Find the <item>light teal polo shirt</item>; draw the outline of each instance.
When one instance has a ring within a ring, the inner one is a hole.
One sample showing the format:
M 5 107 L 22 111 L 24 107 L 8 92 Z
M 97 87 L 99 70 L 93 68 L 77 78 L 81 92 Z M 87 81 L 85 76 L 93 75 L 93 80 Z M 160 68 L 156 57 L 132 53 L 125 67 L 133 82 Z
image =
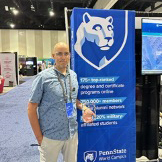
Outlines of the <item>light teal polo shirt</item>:
M 57 140 L 66 140 L 73 136 L 77 130 L 78 129 L 77 118 L 77 114 L 76 101 L 78 93 L 78 85 L 77 76 L 75 72 L 71 70 L 69 70 L 65 76 L 55 69 L 56 68 L 51 67 L 51 68 L 44 70 L 38 74 L 33 82 L 29 102 L 36 103 L 38 103 L 38 110 L 39 122 L 40 126 L 43 136 L 44 136 L 50 139 Z M 74 107 L 73 117 L 69 119 L 67 118 L 66 109 L 63 93 L 63 90 L 57 76 L 56 71 L 57 71 L 63 84 L 65 90 L 66 90 L 68 97 L 68 102 L 72 102 Z M 69 93 L 70 91 L 69 77 L 71 77 L 71 91 L 72 101 L 70 101 Z

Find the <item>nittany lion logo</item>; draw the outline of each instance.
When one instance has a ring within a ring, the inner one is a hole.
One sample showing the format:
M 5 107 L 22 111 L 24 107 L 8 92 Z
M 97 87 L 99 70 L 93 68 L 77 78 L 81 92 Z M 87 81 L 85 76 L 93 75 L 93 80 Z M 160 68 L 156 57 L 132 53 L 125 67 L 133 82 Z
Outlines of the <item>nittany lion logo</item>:
M 97 157 L 97 152 L 95 151 L 86 151 L 88 152 L 84 152 L 84 158 L 85 162 L 95 162 L 95 161 Z
M 112 16 L 108 16 L 107 18 L 92 16 L 87 12 L 83 14 L 83 21 L 78 28 L 76 33 L 77 39 L 76 44 L 75 42 L 74 48 L 75 50 L 82 59 L 92 66 L 98 70 L 100 70 L 106 66 L 114 60 L 120 53 L 125 45 L 128 33 L 127 25 L 128 23 L 128 11 L 125 11 L 125 34 L 124 38 L 123 43 L 118 51 L 114 54 L 112 58 L 108 60 L 106 57 L 107 56 L 102 56 L 102 58 L 98 60 L 98 64 L 96 64 L 90 61 L 90 59 L 86 58 L 84 54 L 82 52 L 82 46 L 84 45 L 85 41 L 88 41 L 96 44 L 99 48 L 101 52 L 104 51 L 108 51 L 113 45 L 115 40 L 114 39 L 114 31 L 113 18 Z

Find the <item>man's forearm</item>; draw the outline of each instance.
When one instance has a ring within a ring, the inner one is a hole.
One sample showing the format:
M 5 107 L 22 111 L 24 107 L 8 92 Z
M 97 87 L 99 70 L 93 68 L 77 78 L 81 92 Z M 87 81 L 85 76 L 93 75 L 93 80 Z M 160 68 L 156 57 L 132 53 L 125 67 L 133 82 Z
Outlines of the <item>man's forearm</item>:
M 37 110 L 37 104 L 35 103 L 29 103 L 28 106 L 28 115 L 30 123 L 36 138 L 39 144 L 41 143 L 43 137 L 40 127 L 39 123 L 36 108 Z
M 81 111 L 82 109 L 83 114 L 82 112 L 83 120 L 84 122 L 89 123 L 93 122 L 93 120 L 92 116 L 97 116 L 94 114 L 95 113 L 90 110 L 92 109 L 89 109 L 86 105 L 82 104 L 77 98 L 76 103 L 77 109 L 78 107 Z

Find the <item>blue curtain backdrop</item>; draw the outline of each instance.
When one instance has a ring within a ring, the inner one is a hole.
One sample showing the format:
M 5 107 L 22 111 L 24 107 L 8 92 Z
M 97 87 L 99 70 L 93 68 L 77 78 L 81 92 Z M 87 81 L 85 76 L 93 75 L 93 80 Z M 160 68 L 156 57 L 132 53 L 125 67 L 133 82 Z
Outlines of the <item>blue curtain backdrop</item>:
M 78 162 L 97 162 L 101 161 L 108 162 L 135 162 L 136 154 L 136 134 L 135 111 L 135 56 L 134 48 L 135 40 L 134 36 L 135 28 L 135 12 L 131 11 L 85 9 L 75 8 L 72 13 L 71 20 L 71 44 L 72 60 L 71 64 L 73 69 L 78 75 L 79 87 L 79 92 L 78 97 L 83 103 L 87 104 L 94 103 L 96 108 L 96 113 L 97 115 L 93 123 L 86 124 L 82 122 L 81 111 L 78 111 L 79 144 L 78 147 Z

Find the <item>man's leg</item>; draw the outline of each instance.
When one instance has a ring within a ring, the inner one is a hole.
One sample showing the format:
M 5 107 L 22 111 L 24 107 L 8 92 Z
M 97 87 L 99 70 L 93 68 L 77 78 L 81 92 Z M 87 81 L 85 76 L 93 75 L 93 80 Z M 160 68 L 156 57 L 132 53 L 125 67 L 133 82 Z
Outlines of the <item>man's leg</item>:
M 74 138 L 68 139 L 70 140 L 65 141 L 65 143 L 62 150 L 63 158 L 64 158 L 64 162 L 77 162 L 77 157 L 78 143 L 78 133 L 74 133 L 76 134 L 72 137 Z
M 39 147 L 40 157 L 40 162 L 57 162 L 58 156 L 64 144 L 64 141 L 60 141 L 49 139 L 45 137 L 43 137 L 43 140 L 41 146 Z

